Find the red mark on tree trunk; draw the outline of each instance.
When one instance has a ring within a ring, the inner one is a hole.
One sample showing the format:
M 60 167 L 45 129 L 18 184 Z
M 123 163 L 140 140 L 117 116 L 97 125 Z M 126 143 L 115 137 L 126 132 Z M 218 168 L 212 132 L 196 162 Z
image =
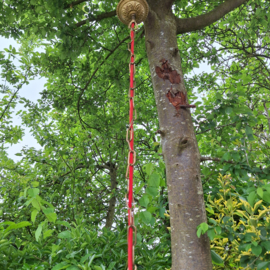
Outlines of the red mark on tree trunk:
M 185 93 L 178 91 L 175 95 L 170 89 L 166 95 L 169 100 L 175 108 L 176 108 L 177 112 L 176 116 L 180 114 L 179 113 L 180 108 L 194 108 L 197 106 L 195 105 L 191 105 L 187 103 L 187 97 Z
M 178 74 L 176 70 L 172 70 L 168 61 L 163 58 L 163 59 L 159 61 L 162 63 L 162 68 L 157 66 L 156 67 L 156 72 L 158 76 L 164 80 L 168 80 L 173 84 L 179 84 L 181 81 L 180 75 Z M 171 88 L 166 95 L 169 100 L 176 109 L 177 111 L 176 117 L 177 116 L 181 115 L 179 113 L 180 108 L 194 108 L 197 106 L 193 105 L 189 105 L 187 102 L 187 97 L 185 93 L 179 91 L 175 92 L 174 93 L 171 85 Z
M 159 61 L 162 63 L 162 68 L 157 66 L 156 67 L 155 69 L 158 76 L 164 80 L 168 80 L 173 84 L 179 84 L 181 81 L 180 75 L 178 74 L 176 70 L 172 70 L 168 61 L 168 60 L 163 59 Z

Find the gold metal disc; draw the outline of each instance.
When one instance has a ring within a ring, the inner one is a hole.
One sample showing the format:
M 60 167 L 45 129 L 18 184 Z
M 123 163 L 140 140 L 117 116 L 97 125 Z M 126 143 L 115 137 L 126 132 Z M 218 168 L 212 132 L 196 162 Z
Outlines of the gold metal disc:
M 118 3 L 117 10 L 117 15 L 121 22 L 122 22 L 127 25 L 129 25 L 132 20 L 132 16 L 135 15 L 135 19 L 138 24 L 144 21 L 147 17 L 149 10 L 148 4 L 147 4 L 146 0 L 122 0 Z

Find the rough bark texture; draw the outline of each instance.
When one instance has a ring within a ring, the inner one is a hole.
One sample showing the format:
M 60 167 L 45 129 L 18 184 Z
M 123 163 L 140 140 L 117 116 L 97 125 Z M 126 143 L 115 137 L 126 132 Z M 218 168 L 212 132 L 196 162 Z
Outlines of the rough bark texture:
M 116 196 L 114 195 L 113 195 L 110 200 L 109 203 L 109 207 L 107 213 L 106 220 L 106 224 L 105 226 L 110 229 L 111 229 L 113 222 L 115 211 L 116 200 Z M 113 192 L 116 190 L 117 184 L 117 170 L 114 166 L 110 168 L 110 172 L 111 188 L 111 192 Z
M 172 85 L 172 89 L 175 94 L 178 91 L 186 93 L 181 66 L 180 56 L 177 50 L 177 25 L 174 15 L 172 14 L 170 1 L 163 1 L 149 0 L 150 12 L 145 24 L 146 44 L 148 57 L 154 89 L 160 124 L 160 132 L 162 139 L 162 147 L 165 160 L 168 185 L 169 199 L 169 206 L 171 218 L 172 248 L 172 270 L 208 270 L 212 269 L 209 238 L 205 235 L 198 238 L 196 234 L 196 227 L 201 223 L 206 221 L 206 217 L 202 186 L 200 176 L 200 155 L 194 131 L 191 115 L 189 109 L 180 109 L 180 113 L 176 116 L 176 109 L 169 101 L 166 95 L 171 88 L 171 84 L 169 80 L 164 80 L 158 77 L 156 73 L 155 67 L 161 65 L 160 60 L 164 59 L 168 60 L 171 65 L 172 69 L 177 71 L 181 78 L 181 83 Z

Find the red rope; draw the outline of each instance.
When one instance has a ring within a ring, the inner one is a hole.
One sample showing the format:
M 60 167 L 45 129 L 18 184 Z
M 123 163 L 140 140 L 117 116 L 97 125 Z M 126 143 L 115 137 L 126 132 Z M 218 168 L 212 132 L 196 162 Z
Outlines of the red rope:
M 133 232 L 135 229 L 134 223 L 133 202 L 133 186 L 134 158 L 134 137 L 133 122 L 134 100 L 134 72 L 135 74 L 134 63 L 135 59 L 134 54 L 134 43 L 135 31 L 134 33 L 135 22 L 132 22 L 131 27 L 131 34 L 130 32 L 131 40 L 131 44 L 130 48 L 131 52 L 130 73 L 130 99 L 129 104 L 130 102 L 129 121 L 130 139 L 129 146 L 130 144 L 129 155 L 129 172 L 128 205 L 128 270 L 133 270 L 134 258 Z

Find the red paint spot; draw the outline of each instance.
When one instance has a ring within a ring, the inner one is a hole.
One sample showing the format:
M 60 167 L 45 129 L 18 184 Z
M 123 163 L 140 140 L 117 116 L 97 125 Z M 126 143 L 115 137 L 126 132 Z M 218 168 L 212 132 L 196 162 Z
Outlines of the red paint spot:
M 163 59 L 159 61 L 162 63 L 162 68 L 157 66 L 156 67 L 156 72 L 158 76 L 164 80 L 168 80 L 173 84 L 179 84 L 181 81 L 180 75 L 178 74 L 176 70 L 172 70 L 168 61 L 168 60 Z
M 175 94 L 174 94 L 170 91 L 168 91 L 168 93 L 166 95 L 169 100 L 176 109 L 178 113 L 181 107 L 182 108 L 194 108 L 197 106 L 193 105 L 189 105 L 187 102 L 186 95 L 182 92 L 178 92 Z

